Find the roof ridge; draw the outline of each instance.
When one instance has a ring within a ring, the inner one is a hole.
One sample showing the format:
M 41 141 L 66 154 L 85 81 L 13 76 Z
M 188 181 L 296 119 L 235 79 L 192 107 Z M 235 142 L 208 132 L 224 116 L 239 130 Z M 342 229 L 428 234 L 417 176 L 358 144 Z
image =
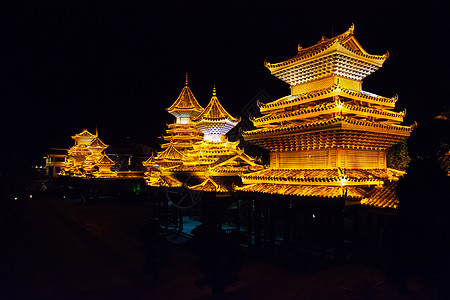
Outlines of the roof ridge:
M 201 120 L 222 120 L 227 119 L 233 122 L 239 122 L 241 118 L 235 118 L 229 114 L 219 101 L 215 93 L 215 89 L 214 87 L 213 95 L 210 101 L 203 111 L 203 112 L 193 119 L 194 122 L 197 122 Z
M 179 110 L 188 110 L 203 111 L 203 109 L 199 104 L 188 85 L 187 78 L 186 80 L 186 84 L 183 88 L 175 102 L 168 108 L 166 110 L 170 112 L 172 111 Z
M 170 143 L 168 147 L 157 156 L 156 159 L 181 159 L 185 157 L 178 149 L 177 150 L 173 143 Z
M 339 44 L 347 50 L 353 53 L 361 56 L 368 59 L 383 60 L 387 59 L 389 56 L 389 52 L 382 55 L 372 55 L 367 53 L 362 47 L 356 39 L 353 32 L 354 30 L 354 26 L 353 22 L 349 29 L 343 33 L 333 37 L 327 38 L 323 35 L 320 41 L 313 45 L 305 48 L 302 48 L 299 44 L 297 48 L 299 52 L 294 56 L 284 61 L 276 63 L 270 63 L 266 61 L 264 62 L 264 66 L 270 69 L 278 68 L 286 66 L 293 63 L 307 59 L 327 50 L 335 44 Z M 350 40 L 354 41 L 354 45 L 358 50 L 358 51 L 346 45 Z

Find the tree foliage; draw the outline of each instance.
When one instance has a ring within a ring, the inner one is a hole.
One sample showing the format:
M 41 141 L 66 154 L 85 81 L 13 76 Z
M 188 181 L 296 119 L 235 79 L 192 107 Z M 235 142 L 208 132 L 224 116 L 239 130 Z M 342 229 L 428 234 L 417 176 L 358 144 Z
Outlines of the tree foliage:
M 418 281 L 427 286 L 436 294 L 445 295 L 445 289 L 450 282 L 450 189 L 450 179 L 443 170 L 435 158 L 427 157 L 413 160 L 410 165 L 404 178 L 399 181 L 399 211 L 388 233 L 387 243 L 388 247 L 388 274 L 392 282 L 402 286 L 412 281 Z
M 386 157 L 387 161 L 387 166 L 388 168 L 392 168 L 398 170 L 405 171 L 407 168 L 411 160 L 409 156 L 407 141 L 403 141 L 388 149 Z

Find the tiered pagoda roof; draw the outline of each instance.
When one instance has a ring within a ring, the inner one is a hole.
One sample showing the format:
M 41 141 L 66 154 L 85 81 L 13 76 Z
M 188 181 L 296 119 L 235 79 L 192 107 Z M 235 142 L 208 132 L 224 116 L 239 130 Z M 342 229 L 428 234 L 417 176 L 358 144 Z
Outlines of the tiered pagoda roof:
M 185 86 L 176 100 L 170 107 L 166 109 L 167 111 L 176 117 L 192 117 L 196 116 L 202 112 L 203 108 L 199 104 L 196 99 L 188 85 L 188 77 L 186 73 L 186 84 Z
M 321 100 L 325 101 L 329 98 L 334 98 L 337 96 L 340 98 L 349 99 L 364 103 L 368 106 L 376 107 L 382 109 L 393 109 L 398 99 L 398 95 L 391 97 L 385 97 L 364 91 L 360 90 L 353 90 L 345 88 L 339 85 L 339 80 L 335 80 L 338 82 L 332 86 L 317 90 L 314 90 L 299 94 L 295 94 L 286 96 L 269 103 L 265 103 L 257 102 L 261 112 L 266 114 L 273 113 L 287 108 L 300 107 L 304 107 L 310 105 L 310 102 L 320 102 Z
M 325 77 L 330 76 L 331 74 L 348 78 L 355 80 L 361 80 L 375 71 L 382 66 L 383 62 L 389 57 L 389 53 L 381 55 L 372 55 L 366 52 L 359 43 L 353 34 L 354 28 L 353 24 L 348 30 L 340 35 L 330 38 L 323 37 L 316 45 L 305 48 L 298 46 L 298 54 L 291 58 L 285 61 L 277 63 L 271 63 L 265 62 L 265 66 L 270 70 L 273 75 L 293 86 Z M 355 69 L 353 66 L 356 62 L 360 67 Z
M 73 136 L 72 137 L 76 143 L 68 150 L 68 154 L 65 165 L 62 169 L 62 174 L 67 175 L 81 177 L 91 177 L 93 176 L 97 178 L 114 177 L 115 173 L 110 169 L 115 163 L 103 153 L 108 146 L 99 139 L 97 130 L 95 135 L 85 129 L 80 133 Z
M 253 173 L 243 174 L 242 177 L 247 183 L 263 183 L 301 185 L 322 185 L 325 183 L 329 186 L 348 186 L 365 184 L 363 185 L 377 185 L 381 183 L 385 180 L 393 177 L 393 174 L 386 169 L 343 169 L 339 168 L 333 169 L 286 169 L 271 168 Z
M 271 159 L 271 169 L 242 175 L 244 186 L 236 189 L 243 191 L 311 197 L 352 197 L 367 205 L 395 207 L 395 198 L 390 202 L 372 191 L 375 187 L 388 186 L 384 182 L 397 179 L 398 175 L 386 168 L 386 149 L 408 138 L 415 126 L 401 126 L 406 111 L 399 112 L 393 111 L 399 96 L 384 97 L 362 90 L 362 80 L 382 66 L 389 54 L 373 55 L 366 52 L 354 36 L 353 24 L 346 32 L 331 38 L 323 37 L 317 44 L 307 48 L 298 47 L 298 54 L 288 60 L 277 63 L 265 63 L 271 74 L 291 85 L 291 94 L 269 103 L 258 103 L 262 117 L 250 118 L 256 129 L 244 132 L 244 139 L 269 150 Z M 385 191 L 379 195 L 388 195 Z
M 194 124 L 188 124 L 175 123 L 167 125 L 168 129 L 166 131 L 167 134 L 162 137 L 166 143 L 162 144 L 161 147 L 163 149 L 168 148 L 169 144 L 173 144 L 179 149 L 192 149 L 192 145 L 197 142 L 201 141 L 203 138 L 203 134 L 196 128 Z
M 71 137 L 76 141 L 77 145 L 78 143 L 83 144 L 87 144 L 93 141 L 93 140 L 98 136 L 91 133 L 86 129 L 85 129 L 80 133 L 79 133 Z
M 398 207 L 399 201 L 397 192 L 398 188 L 398 181 L 386 181 L 383 186 L 375 187 L 368 196 L 368 197 L 361 200 L 361 204 L 368 206 L 379 208 L 386 208 L 397 209 Z
M 386 149 L 406 139 L 410 134 L 415 126 L 403 126 L 386 123 L 374 123 L 370 121 L 344 117 L 338 115 L 327 120 L 308 122 L 295 123 L 258 129 L 243 133 L 243 136 L 246 140 L 251 141 L 260 146 L 272 151 L 287 151 L 316 149 L 338 147 L 343 148 L 366 149 Z
M 188 78 L 186 73 L 186 84 L 176 100 L 167 110 L 171 114 L 176 117 L 175 123 L 167 125 L 166 135 L 163 136 L 165 143 L 161 145 L 161 149 L 165 149 L 172 143 L 179 151 L 192 150 L 192 144 L 201 141 L 203 137 L 203 135 L 195 126 L 192 121 L 192 118 L 196 117 L 204 110 L 198 103 L 191 90 L 188 85 Z
M 163 139 L 169 143 L 161 145 L 164 150 L 155 157 L 151 157 L 143 164 L 147 168 L 146 181 L 148 185 L 178 188 L 182 187 L 195 191 L 213 192 L 223 195 L 233 193 L 233 184 L 242 182 L 238 174 L 259 170 L 263 168 L 254 162 L 255 160 L 247 155 L 238 147 L 239 141 L 234 142 L 228 141 L 225 134 L 238 123 L 240 119 L 232 117 L 219 102 L 214 87 L 212 97 L 208 105 L 199 114 L 190 116 L 173 113 L 180 111 L 187 112 L 186 107 L 194 107 L 193 100 L 195 100 L 187 90 L 183 89 L 182 94 L 168 111 L 177 117 L 176 123 L 168 125 L 167 135 Z
M 240 122 L 240 118 L 235 118 L 230 115 L 223 107 L 219 101 L 216 95 L 216 90 L 214 86 L 212 98 L 209 103 L 203 112 L 199 115 L 193 119 L 197 128 L 202 131 L 205 136 L 205 140 L 214 141 L 220 141 L 220 138 Z

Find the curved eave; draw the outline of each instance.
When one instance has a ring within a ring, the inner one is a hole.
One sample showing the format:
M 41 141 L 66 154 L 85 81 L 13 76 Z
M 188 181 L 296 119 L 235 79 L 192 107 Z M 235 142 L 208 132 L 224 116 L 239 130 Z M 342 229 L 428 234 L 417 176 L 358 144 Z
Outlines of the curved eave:
M 264 129 L 259 129 L 243 132 L 243 137 L 247 140 L 259 139 L 261 137 L 276 137 L 280 135 L 300 133 L 312 131 L 329 130 L 358 130 L 393 134 L 405 136 L 409 136 L 410 132 L 413 130 L 414 126 L 406 126 L 386 124 L 352 119 L 345 117 L 337 117 L 324 121 L 314 122 L 298 125 L 282 126 Z
M 295 56 L 285 61 L 274 63 L 265 62 L 264 65 L 270 70 L 271 74 L 277 73 L 277 72 L 285 69 L 290 68 L 299 64 L 316 59 L 334 52 L 339 52 L 346 55 L 380 67 L 389 56 L 389 51 L 382 55 L 374 55 L 366 54 L 361 51 L 356 51 L 341 43 L 341 41 L 337 38 L 330 43 L 326 46 L 322 47 L 318 47 L 318 49 L 314 51 L 306 51 L 310 48 L 305 49 Z
M 171 114 L 176 117 L 195 117 L 199 115 L 200 115 L 203 110 L 201 109 L 192 108 L 188 109 L 184 108 L 183 109 L 179 108 L 175 108 L 173 109 L 167 108 L 166 110 Z
M 221 104 L 216 96 L 212 96 L 211 100 L 207 106 L 200 115 L 199 115 L 191 120 L 194 122 L 198 122 L 202 120 L 213 121 L 222 121 L 226 119 L 232 122 L 234 122 L 238 123 L 240 120 L 240 118 L 235 118 L 230 115 Z
M 340 104 L 336 102 L 326 104 L 318 105 L 298 110 L 291 112 L 281 113 L 274 115 L 265 116 L 257 118 L 251 120 L 256 127 L 266 126 L 277 122 L 299 120 L 307 118 L 316 117 L 321 115 L 334 113 L 363 115 L 380 119 L 384 119 L 401 123 L 407 111 L 399 112 L 395 112 L 384 110 L 379 110 L 367 107 L 363 107 L 346 104 Z
M 225 118 L 203 118 L 200 120 L 196 121 L 195 125 L 197 126 L 200 124 L 205 123 L 209 123 L 214 124 L 223 123 L 234 124 L 233 127 L 238 124 L 241 120 L 240 116 L 239 118 L 231 118 L 233 119 Z
M 203 109 L 198 103 L 198 102 L 189 87 L 186 85 L 182 90 L 176 101 L 168 108 L 166 110 L 170 112 L 170 111 L 181 110 L 192 109 L 200 111 L 204 110 Z
M 323 198 L 336 199 L 344 197 L 344 191 L 341 187 L 323 186 L 312 186 L 306 185 L 302 186 L 285 184 L 287 185 L 275 184 L 252 184 L 248 185 L 245 185 L 241 187 L 235 187 L 235 190 L 241 192 L 255 193 L 259 193 L 273 195 L 293 196 L 297 197 L 318 198 Z M 347 194 L 344 198 L 356 199 L 360 199 L 364 197 L 354 188 L 347 189 Z
M 261 113 L 269 113 L 275 110 L 285 108 L 304 103 L 310 102 L 327 98 L 334 96 L 339 96 L 348 97 L 353 99 L 371 103 L 390 108 L 394 108 L 395 104 L 398 99 L 397 95 L 390 98 L 378 96 L 374 96 L 355 91 L 352 91 L 341 87 L 335 84 L 331 87 L 326 89 L 320 90 L 315 91 L 304 94 L 299 95 L 295 98 L 291 97 L 284 97 L 269 103 L 260 103 L 259 105 Z
M 185 156 L 173 146 L 172 142 L 165 150 L 158 154 L 158 155 L 156 158 L 156 160 L 181 160 L 185 158 Z

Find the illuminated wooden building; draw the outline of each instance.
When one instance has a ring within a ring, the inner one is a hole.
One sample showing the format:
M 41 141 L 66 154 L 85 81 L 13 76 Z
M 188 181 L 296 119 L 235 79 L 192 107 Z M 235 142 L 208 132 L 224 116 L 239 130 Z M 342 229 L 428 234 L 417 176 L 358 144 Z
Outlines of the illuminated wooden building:
M 116 176 L 115 172 L 111 171 L 111 167 L 115 164 L 112 160 L 105 155 L 105 150 L 108 146 L 101 141 L 98 137 L 98 133 L 94 134 L 85 129 L 82 132 L 71 137 L 76 143 L 66 152 L 68 152 L 65 164 L 61 171 L 62 176 L 63 175 L 78 177 L 92 177 L 99 178 L 108 177 L 108 178 Z
M 198 116 L 204 109 L 200 106 L 188 85 L 188 77 L 186 73 L 186 84 L 175 102 L 168 108 L 166 110 L 176 118 L 175 123 L 167 125 L 169 127 L 166 131 L 167 135 L 163 136 L 165 143 L 161 145 L 162 149 L 166 149 L 171 145 L 175 146 L 179 151 L 192 150 L 192 143 L 198 142 L 202 140 L 202 134 L 195 126 L 192 119 Z
M 313 197 L 338 198 L 345 197 L 348 204 L 364 203 L 375 206 L 396 208 L 396 201 L 371 201 L 370 197 L 388 181 L 397 179 L 400 172 L 386 168 L 386 149 L 408 138 L 414 126 L 400 126 L 406 111 L 398 112 L 393 111 L 398 97 L 384 97 L 362 90 L 362 80 L 381 67 L 389 55 L 372 55 L 366 52 L 354 36 L 353 24 L 346 32 L 331 38 L 323 38 L 315 45 L 305 48 L 298 46 L 298 54 L 288 60 L 277 63 L 264 62 L 271 74 L 290 85 L 291 94 L 269 103 L 258 103 L 262 116 L 251 119 L 256 129 L 244 132 L 243 136 L 245 140 L 252 142 L 270 151 L 270 168 L 256 173 L 242 175 L 245 186 L 237 189 L 247 192 Z
M 44 157 L 45 161 L 46 174 L 51 177 L 55 178 L 58 177 L 62 169 L 65 167 L 66 163 L 67 155 L 67 151 L 66 149 L 56 148 L 50 148 L 51 152 L 52 153 L 49 153 Z
M 147 168 L 146 179 L 147 184 L 151 186 L 162 186 L 174 188 L 178 188 L 183 186 L 193 190 L 212 192 L 219 194 L 228 195 L 232 192 L 234 183 L 240 181 L 239 174 L 262 169 L 262 167 L 256 164 L 254 159 L 245 154 L 238 146 L 239 142 L 230 142 L 224 135 L 241 120 L 231 116 L 224 108 L 219 101 L 214 88 L 211 100 L 205 109 L 200 106 L 187 85 L 187 80 L 186 85 L 173 105 L 166 110 L 176 117 L 175 123 L 168 126 L 170 136 L 163 137 L 167 143 L 162 145 L 163 150 L 156 157 L 152 156 L 142 164 Z

